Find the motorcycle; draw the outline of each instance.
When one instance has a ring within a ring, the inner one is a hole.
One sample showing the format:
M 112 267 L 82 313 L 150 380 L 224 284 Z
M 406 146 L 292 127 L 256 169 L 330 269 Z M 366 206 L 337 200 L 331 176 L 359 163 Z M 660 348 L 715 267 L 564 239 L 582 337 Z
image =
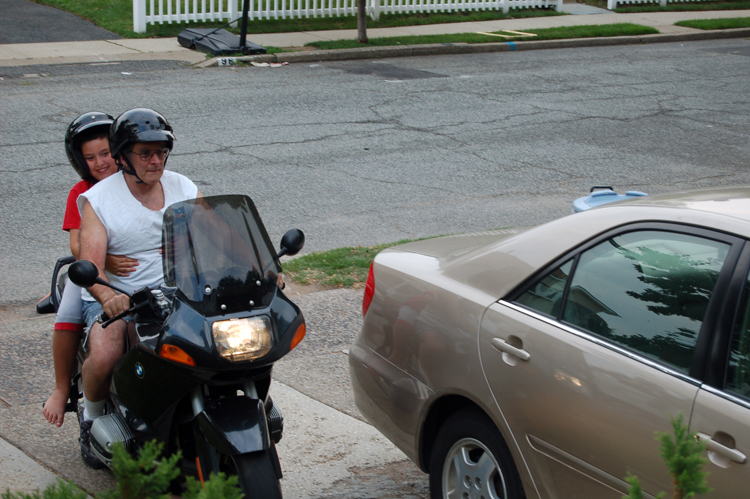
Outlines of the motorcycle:
M 305 336 L 305 323 L 301 310 L 283 294 L 278 284 L 281 256 L 298 254 L 304 244 L 304 233 L 294 228 L 283 236 L 278 254 L 274 249 L 255 206 L 248 196 L 227 195 L 200 198 L 173 204 L 165 210 L 162 237 L 165 284 L 158 289 L 142 288 L 131 294 L 99 278 L 95 264 L 84 260 L 70 264 L 67 274 L 71 281 L 84 288 L 98 283 L 130 296 L 131 309 L 117 317 L 100 319 L 103 328 L 126 315 L 131 316 L 125 354 L 116 362 L 104 417 L 96 418 L 91 429 L 91 448 L 104 465 L 112 467 L 112 446 L 119 442 L 133 455 L 147 440 L 163 441 L 166 455 L 181 451 L 181 473 L 201 478 L 220 472 L 237 476 L 246 498 L 280 498 L 282 472 L 275 447 L 283 433 L 283 417 L 269 395 L 273 363 L 291 351 Z M 79 370 L 72 382 L 73 387 L 67 409 L 75 410 L 81 397 L 80 367 L 88 351 L 85 334 L 79 352 Z M 59 296 L 60 269 L 69 262 L 63 258 L 55 270 L 50 298 Z

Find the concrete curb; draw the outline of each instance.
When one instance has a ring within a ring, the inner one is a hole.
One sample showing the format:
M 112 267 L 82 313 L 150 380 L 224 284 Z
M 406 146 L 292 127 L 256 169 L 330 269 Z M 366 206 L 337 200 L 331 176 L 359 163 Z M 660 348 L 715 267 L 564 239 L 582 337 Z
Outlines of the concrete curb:
M 562 48 L 644 44 L 750 37 L 750 27 L 733 29 L 704 31 L 684 34 L 660 34 L 632 36 L 551 40 L 469 44 L 465 43 L 447 44 L 432 44 L 357 48 L 295 52 L 224 58 L 213 58 L 195 65 L 202 68 L 253 62 L 263 63 L 282 62 L 297 63 L 373 59 L 419 56 L 498 52 Z

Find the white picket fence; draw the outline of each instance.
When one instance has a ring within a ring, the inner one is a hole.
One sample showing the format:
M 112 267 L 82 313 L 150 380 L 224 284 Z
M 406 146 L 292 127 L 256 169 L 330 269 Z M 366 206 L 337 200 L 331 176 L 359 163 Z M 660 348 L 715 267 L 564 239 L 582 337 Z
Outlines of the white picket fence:
M 713 1 L 711 0 L 607 0 L 607 9 L 612 10 L 618 6 L 618 4 L 632 5 L 635 4 L 649 4 L 658 3 L 662 6 L 666 7 L 668 2 L 671 3 L 677 3 L 697 1 Z
M 133 28 L 135 32 L 145 33 L 147 24 L 182 22 L 219 21 L 229 22 L 238 18 L 242 15 L 243 0 L 133 0 Z M 403 13 L 452 12 L 475 10 L 501 10 L 506 13 L 512 8 L 554 7 L 559 11 L 562 5 L 562 0 L 367 0 L 367 13 L 374 21 L 379 19 L 380 14 Z M 357 14 L 357 0 L 251 0 L 248 16 L 248 20 L 346 16 Z

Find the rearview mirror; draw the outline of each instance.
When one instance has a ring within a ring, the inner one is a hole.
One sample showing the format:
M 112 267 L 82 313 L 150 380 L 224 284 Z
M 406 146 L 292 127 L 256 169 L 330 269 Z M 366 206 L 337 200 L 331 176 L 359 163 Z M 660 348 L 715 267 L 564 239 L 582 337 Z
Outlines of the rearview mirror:
M 110 288 L 131 297 L 131 293 L 113 285 L 105 280 L 99 277 L 99 273 L 97 267 L 92 262 L 85 260 L 79 260 L 70 265 L 68 272 L 68 276 L 71 282 L 82 288 L 87 288 L 92 286 L 95 284 L 99 284 Z
M 304 233 L 298 229 L 291 229 L 285 233 L 285 234 L 282 238 L 280 245 L 281 249 L 276 257 L 280 258 L 282 256 L 287 255 L 291 256 L 296 254 L 303 248 L 305 239 Z
M 87 288 L 92 286 L 98 282 L 96 282 L 99 276 L 98 269 L 92 262 L 85 260 L 75 261 L 68 269 L 68 276 L 73 283 L 80 287 Z

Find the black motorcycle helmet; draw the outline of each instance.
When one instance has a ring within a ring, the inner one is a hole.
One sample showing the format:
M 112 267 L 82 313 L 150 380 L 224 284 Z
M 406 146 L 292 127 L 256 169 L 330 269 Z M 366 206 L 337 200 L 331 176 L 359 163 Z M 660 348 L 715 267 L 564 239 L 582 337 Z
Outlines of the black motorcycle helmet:
M 81 144 L 87 140 L 100 135 L 108 137 L 111 126 L 115 119 L 110 115 L 99 112 L 87 112 L 74 119 L 69 126 L 66 132 L 65 139 L 65 150 L 68 158 L 72 166 L 82 179 L 92 178 L 88 165 L 83 156 L 81 150 Z
M 153 110 L 145 108 L 136 108 L 125 112 L 119 116 L 111 127 L 109 137 L 111 154 L 118 162 L 122 166 L 123 172 L 134 176 L 140 180 L 128 157 L 127 153 L 133 144 L 140 142 L 165 142 L 169 150 L 172 150 L 175 139 L 172 128 L 164 116 Z

